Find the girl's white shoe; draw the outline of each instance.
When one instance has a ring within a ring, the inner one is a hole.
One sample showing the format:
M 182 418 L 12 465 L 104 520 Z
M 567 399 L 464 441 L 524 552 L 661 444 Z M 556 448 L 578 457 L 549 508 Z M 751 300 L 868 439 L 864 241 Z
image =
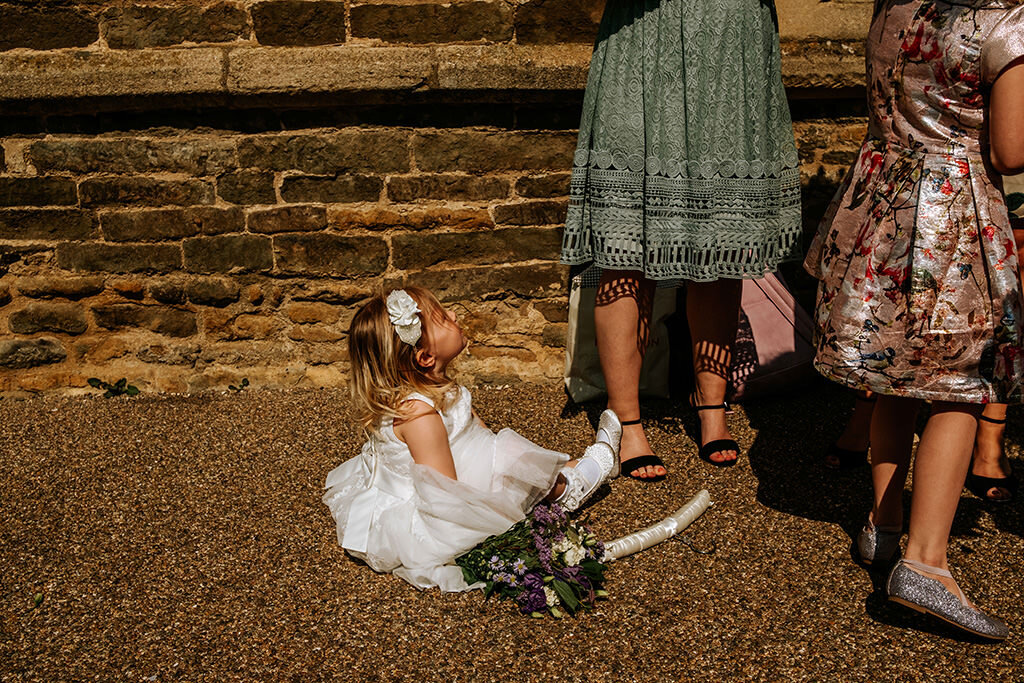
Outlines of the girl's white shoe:
M 607 443 L 613 451 L 614 461 L 608 480 L 613 479 L 619 476 L 621 470 L 621 466 L 618 456 L 622 432 L 622 425 L 616 413 L 610 409 L 606 409 L 601 415 L 598 422 L 597 439 L 597 443 Z

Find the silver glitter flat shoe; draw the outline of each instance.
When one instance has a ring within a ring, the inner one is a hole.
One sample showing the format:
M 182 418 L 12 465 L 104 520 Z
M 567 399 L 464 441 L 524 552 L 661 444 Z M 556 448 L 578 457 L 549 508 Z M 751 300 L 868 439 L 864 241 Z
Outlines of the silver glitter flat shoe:
M 994 640 L 1005 640 L 1009 634 L 1007 624 L 1001 619 L 987 615 L 969 604 L 962 592 L 958 590 L 959 595 L 954 595 L 939 581 L 918 572 L 924 572 L 951 578 L 951 574 L 946 570 L 903 558 L 891 571 L 886 583 L 888 599 L 920 612 L 930 614 L 969 633 Z
M 869 519 L 856 538 L 855 545 L 860 561 L 869 566 L 877 566 L 888 567 L 894 560 L 900 551 L 899 544 L 902 533 L 902 528 L 890 527 L 876 527 Z

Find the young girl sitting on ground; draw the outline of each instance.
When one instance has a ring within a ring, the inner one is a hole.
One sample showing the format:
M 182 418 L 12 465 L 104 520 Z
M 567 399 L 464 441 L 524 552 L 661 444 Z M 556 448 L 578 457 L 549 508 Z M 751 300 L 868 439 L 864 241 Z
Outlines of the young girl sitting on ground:
M 352 555 L 367 562 L 375 571 L 394 573 L 419 588 L 438 587 L 445 591 L 470 590 L 453 559 L 488 537 L 508 530 L 542 500 L 554 501 L 569 511 L 577 509 L 600 485 L 618 475 L 619 420 L 611 410 L 601 414 L 596 441 L 580 459 L 570 462 L 568 455 L 540 447 L 508 428 L 494 434 L 472 410 L 470 392 L 447 377 L 448 366 L 467 345 L 453 312 L 445 310 L 428 290 L 411 287 L 374 297 L 357 312 L 348 331 L 351 368 L 350 387 L 354 409 L 369 438 L 359 454 L 328 474 L 324 499 L 336 521 L 339 543 Z

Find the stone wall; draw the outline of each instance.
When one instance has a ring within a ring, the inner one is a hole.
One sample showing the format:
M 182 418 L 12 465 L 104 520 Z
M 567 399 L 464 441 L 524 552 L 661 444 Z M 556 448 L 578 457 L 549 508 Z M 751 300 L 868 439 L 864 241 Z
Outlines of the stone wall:
M 145 391 L 182 392 L 224 387 L 245 378 L 259 387 L 340 385 L 346 373 L 345 333 L 355 306 L 380 287 L 414 282 L 431 288 L 459 314 L 473 343 L 458 370 L 466 383 L 549 381 L 561 375 L 566 327 L 567 270 L 556 263 L 580 103 L 600 5 L 572 0 L 424 2 L 415 0 L 216 2 L 0 1 L 0 391 L 85 391 L 88 377 L 125 378 Z M 871 7 L 866 2 L 779 2 L 785 71 L 803 167 L 807 226 L 815 222 L 864 133 L 861 40 Z

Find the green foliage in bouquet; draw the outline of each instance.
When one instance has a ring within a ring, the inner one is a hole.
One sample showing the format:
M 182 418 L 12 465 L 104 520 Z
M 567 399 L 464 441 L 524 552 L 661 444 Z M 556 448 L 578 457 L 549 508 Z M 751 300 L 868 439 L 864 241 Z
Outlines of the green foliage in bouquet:
M 571 614 L 593 607 L 596 600 L 608 596 L 602 587 L 607 566 L 600 561 L 605 549 L 583 522 L 572 521 L 556 503 L 539 505 L 523 520 L 502 534 L 490 537 L 457 559 L 467 583 L 484 582 L 485 597 L 514 598 L 523 614 L 539 617 L 549 614 L 557 618 L 563 617 L 563 609 Z

